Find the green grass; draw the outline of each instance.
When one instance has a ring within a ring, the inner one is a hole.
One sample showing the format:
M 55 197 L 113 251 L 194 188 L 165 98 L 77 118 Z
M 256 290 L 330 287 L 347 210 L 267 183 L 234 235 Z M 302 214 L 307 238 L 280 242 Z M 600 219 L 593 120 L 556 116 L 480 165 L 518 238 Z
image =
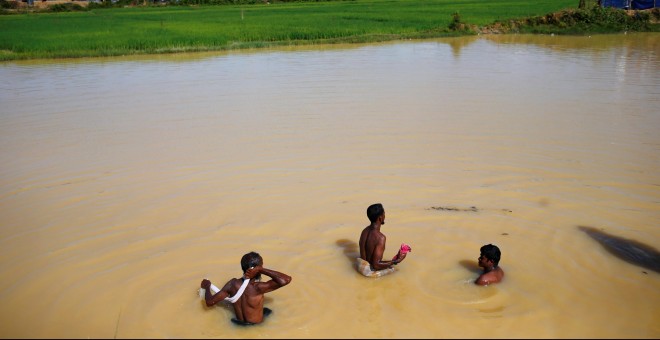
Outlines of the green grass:
M 344 1 L 280 3 L 249 5 L 139 7 L 123 8 L 102 8 L 81 12 L 31 13 L 0 16 L 0 60 L 100 56 L 218 50 L 298 44 L 380 41 L 384 40 L 431 37 L 456 34 L 448 29 L 453 14 L 458 12 L 462 22 L 479 26 L 510 19 L 538 16 L 557 11 L 577 7 L 578 0 L 355 0 Z

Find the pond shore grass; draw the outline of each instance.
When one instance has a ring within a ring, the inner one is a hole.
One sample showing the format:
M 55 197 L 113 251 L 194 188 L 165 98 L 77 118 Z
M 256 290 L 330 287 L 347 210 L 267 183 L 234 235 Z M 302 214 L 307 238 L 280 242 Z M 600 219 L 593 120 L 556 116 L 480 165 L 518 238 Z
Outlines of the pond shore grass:
M 115 8 L 97 8 L 86 11 L 0 15 L 0 61 L 27 59 L 92 57 L 126 55 L 226 50 L 290 45 L 369 42 L 488 33 L 488 28 L 498 26 L 503 32 L 560 33 L 564 31 L 576 34 L 590 31 L 589 27 L 556 27 L 548 20 L 523 21 L 529 18 L 545 18 L 548 14 L 562 11 L 575 12 L 578 0 L 494 0 L 484 1 L 462 0 L 347 0 L 349 1 L 294 2 L 266 4 L 199 6 L 146 6 Z M 641 25 L 629 29 L 656 30 L 657 25 L 649 27 Z M 601 30 L 607 32 L 624 30 L 618 26 Z

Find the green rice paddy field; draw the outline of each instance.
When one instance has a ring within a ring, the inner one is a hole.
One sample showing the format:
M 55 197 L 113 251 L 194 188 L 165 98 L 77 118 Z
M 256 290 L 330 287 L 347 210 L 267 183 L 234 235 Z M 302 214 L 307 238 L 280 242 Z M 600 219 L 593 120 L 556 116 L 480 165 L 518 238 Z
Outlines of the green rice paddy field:
M 128 55 L 133 54 L 165 53 L 252 48 L 281 45 L 383 41 L 388 40 L 435 37 L 458 34 L 447 29 L 454 13 L 459 13 L 461 22 L 477 25 L 485 25 L 501 20 L 541 15 L 578 6 L 578 0 L 351 0 L 343 1 L 280 3 L 247 5 L 187 6 L 146 6 L 115 8 L 100 8 L 78 12 L 40 13 L 21 13 L 0 16 L 0 60 Z

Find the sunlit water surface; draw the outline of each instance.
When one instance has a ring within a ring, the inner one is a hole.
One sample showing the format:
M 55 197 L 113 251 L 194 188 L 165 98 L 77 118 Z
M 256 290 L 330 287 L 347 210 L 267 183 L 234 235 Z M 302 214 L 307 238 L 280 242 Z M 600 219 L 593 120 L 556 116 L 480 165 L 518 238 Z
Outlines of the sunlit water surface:
M 396 337 L 403 338 L 490 337 L 660 337 L 660 273 L 620 259 L 578 228 L 582 225 L 659 248 L 660 235 L 660 34 L 633 34 L 584 37 L 497 36 L 207 54 L 0 64 L 0 337 L 142 338 L 311 338 Z M 292 284 L 269 294 L 265 304 L 275 312 L 263 325 L 243 329 L 229 322 L 233 312 L 225 307 L 205 308 L 196 293 L 205 276 L 218 285 L 241 275 L 239 260 L 244 253 L 255 250 L 264 256 L 265 266 L 292 275 Z M 360 230 L 368 224 L 365 208 L 375 202 L 382 202 L 388 215 L 383 230 L 389 239 L 384 256 L 391 258 L 402 241 L 414 249 L 395 274 L 377 279 L 362 278 L 352 266 Z M 480 245 L 496 243 L 502 250 L 503 283 L 488 287 L 474 286 Z

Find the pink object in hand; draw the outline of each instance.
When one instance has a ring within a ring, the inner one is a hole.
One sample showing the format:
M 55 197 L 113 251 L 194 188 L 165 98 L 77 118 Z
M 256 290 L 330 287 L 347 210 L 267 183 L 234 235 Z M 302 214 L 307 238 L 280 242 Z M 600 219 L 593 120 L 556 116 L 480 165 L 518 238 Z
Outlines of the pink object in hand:
M 400 254 L 403 255 L 407 253 L 412 251 L 411 247 L 408 245 L 404 243 L 402 243 L 399 251 L 398 254 L 393 257 L 392 261 L 396 260 Z

